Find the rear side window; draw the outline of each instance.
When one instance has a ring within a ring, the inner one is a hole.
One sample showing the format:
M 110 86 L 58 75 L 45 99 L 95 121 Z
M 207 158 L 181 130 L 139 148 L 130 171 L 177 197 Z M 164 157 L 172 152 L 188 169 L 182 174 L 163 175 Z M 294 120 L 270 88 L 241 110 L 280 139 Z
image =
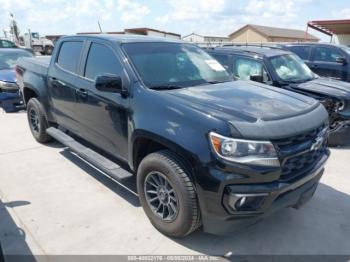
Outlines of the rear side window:
M 343 57 L 342 56 L 341 52 L 340 52 L 334 48 L 324 47 L 316 47 L 315 50 L 314 60 L 316 61 L 335 62 L 337 61 L 337 58 Z
M 86 64 L 84 77 L 94 80 L 97 76 L 105 74 L 111 74 L 121 76 L 123 71 L 123 67 L 111 49 L 106 46 L 99 44 L 93 43 L 90 48 Z
M 77 41 L 73 42 L 64 42 L 61 46 L 57 61 L 57 64 L 64 69 L 71 72 L 76 73 L 77 71 L 77 67 L 79 60 L 82 48 L 83 42 L 80 42 Z
M 303 60 L 309 60 L 310 53 L 311 47 L 309 46 L 292 46 L 288 48 L 290 49 L 289 50 L 297 55 Z

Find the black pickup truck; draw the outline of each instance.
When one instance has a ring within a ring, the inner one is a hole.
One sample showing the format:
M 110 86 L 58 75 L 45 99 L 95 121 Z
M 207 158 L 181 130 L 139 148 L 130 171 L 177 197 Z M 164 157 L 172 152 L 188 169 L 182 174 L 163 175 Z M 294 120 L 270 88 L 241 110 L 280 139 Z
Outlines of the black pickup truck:
M 326 110 L 319 102 L 309 97 L 257 83 L 242 81 L 234 81 L 222 66 L 206 52 L 196 46 L 179 41 L 139 36 L 82 35 L 61 38 L 56 45 L 51 59 L 22 59 L 17 66 L 18 80 L 27 108 L 29 125 L 33 135 L 39 142 L 48 142 L 52 137 L 61 142 L 109 176 L 118 179 L 125 179 L 135 175 L 139 197 L 145 212 L 154 226 L 166 235 L 179 237 L 187 235 L 203 225 L 205 231 L 220 234 L 229 232 L 238 227 L 253 223 L 275 210 L 284 207 L 299 207 L 313 195 L 324 170 L 324 166 L 329 154 L 327 147 L 328 117 Z M 122 168 L 117 164 L 127 163 L 129 168 Z

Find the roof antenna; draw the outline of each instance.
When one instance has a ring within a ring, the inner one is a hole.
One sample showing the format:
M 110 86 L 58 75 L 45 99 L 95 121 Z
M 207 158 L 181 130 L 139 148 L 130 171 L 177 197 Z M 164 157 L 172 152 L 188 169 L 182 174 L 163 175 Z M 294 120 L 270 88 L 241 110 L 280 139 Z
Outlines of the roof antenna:
M 103 32 L 99 21 L 96 22 L 98 22 L 99 30 L 100 28 L 100 33 L 102 33 Z

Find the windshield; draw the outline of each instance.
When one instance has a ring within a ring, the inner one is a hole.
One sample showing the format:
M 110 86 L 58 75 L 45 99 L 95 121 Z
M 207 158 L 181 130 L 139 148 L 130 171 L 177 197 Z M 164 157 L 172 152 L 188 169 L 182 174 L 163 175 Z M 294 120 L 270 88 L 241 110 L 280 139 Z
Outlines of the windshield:
M 6 51 L 4 52 L 0 52 L 0 69 L 10 69 L 14 68 L 17 63 L 18 59 L 22 57 L 30 57 L 34 56 L 30 53 L 25 51 L 21 51 L 11 52 Z
M 133 64 L 138 74 L 146 86 L 150 88 L 165 87 L 186 87 L 198 85 L 206 83 L 215 83 L 233 80 L 223 66 L 216 60 L 204 51 L 198 47 L 190 44 L 172 43 L 157 43 L 151 42 L 149 43 L 129 43 L 123 44 L 123 48 Z
M 271 63 L 279 78 L 285 81 L 295 82 L 299 82 L 311 80 L 315 78 L 315 75 L 309 68 L 297 55 L 287 55 L 283 55 L 270 58 Z

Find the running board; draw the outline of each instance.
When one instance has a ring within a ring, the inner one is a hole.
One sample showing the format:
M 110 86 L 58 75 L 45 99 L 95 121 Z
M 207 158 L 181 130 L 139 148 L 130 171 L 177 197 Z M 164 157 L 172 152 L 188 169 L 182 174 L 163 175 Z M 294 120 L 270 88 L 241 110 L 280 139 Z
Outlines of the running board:
M 134 175 L 133 174 L 120 167 L 120 166 L 111 161 L 100 154 L 81 144 L 75 140 L 70 136 L 58 129 L 53 127 L 49 127 L 46 131 L 49 135 L 67 147 L 85 160 L 92 164 L 94 166 L 113 178 L 120 180 L 128 178 Z

